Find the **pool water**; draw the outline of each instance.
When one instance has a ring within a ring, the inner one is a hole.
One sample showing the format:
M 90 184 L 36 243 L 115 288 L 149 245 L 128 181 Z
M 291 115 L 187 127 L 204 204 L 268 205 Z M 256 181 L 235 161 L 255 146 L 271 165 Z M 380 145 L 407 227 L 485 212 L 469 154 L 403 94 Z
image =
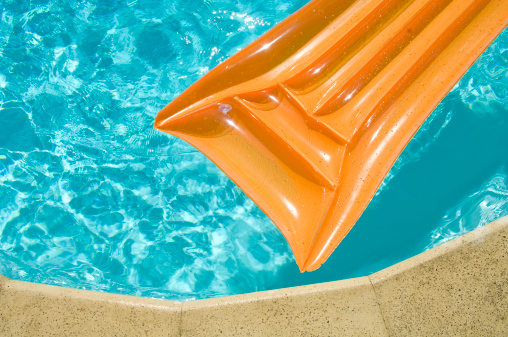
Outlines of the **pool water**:
M 153 120 L 157 112 L 203 74 L 305 4 L 306 0 L 123 0 L 76 1 L 72 0 L 4 0 L 1 5 L 0 32 L 0 274 L 16 279 L 63 286 L 175 300 L 201 299 L 368 275 L 508 214 L 508 30 L 504 31 L 437 108 L 399 158 L 359 222 L 319 271 L 300 274 L 285 240 L 269 219 L 218 169 L 200 153 L 181 140 L 153 130 Z

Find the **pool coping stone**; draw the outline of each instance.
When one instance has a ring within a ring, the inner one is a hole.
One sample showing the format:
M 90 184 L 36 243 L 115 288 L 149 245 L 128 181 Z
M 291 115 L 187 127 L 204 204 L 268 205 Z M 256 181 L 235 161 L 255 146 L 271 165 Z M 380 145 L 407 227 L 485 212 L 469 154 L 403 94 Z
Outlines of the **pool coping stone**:
M 13 280 L 0 275 L 0 336 L 220 336 L 451 336 L 493 336 L 508 335 L 508 215 L 455 239 L 371 275 L 352 279 L 218 298 L 185 302 L 177 302 L 59 287 Z

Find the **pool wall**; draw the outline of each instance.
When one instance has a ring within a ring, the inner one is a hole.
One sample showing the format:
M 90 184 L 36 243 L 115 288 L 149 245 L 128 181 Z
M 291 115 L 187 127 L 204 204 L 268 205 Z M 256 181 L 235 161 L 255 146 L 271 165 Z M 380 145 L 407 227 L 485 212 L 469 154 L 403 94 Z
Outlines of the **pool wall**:
M 82 335 L 87 336 L 350 336 L 497 336 L 508 335 L 508 217 L 504 217 L 458 238 L 367 277 L 242 295 L 182 303 L 64 288 L 11 280 L 0 276 L 0 336 L 13 336 Z

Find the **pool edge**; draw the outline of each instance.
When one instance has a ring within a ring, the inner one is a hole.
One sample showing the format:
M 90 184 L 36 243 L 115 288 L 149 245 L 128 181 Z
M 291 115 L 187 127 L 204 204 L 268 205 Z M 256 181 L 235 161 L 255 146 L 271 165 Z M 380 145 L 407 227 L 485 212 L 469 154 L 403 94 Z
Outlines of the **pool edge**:
M 353 336 L 425 336 L 458 334 L 463 335 L 508 335 L 508 215 L 453 240 L 369 276 L 346 280 L 183 303 L 74 289 L 17 281 L 0 276 L 0 336 L 60 335 L 115 336 L 213 336 L 218 335 L 263 336 L 270 335 L 285 336 L 330 335 Z

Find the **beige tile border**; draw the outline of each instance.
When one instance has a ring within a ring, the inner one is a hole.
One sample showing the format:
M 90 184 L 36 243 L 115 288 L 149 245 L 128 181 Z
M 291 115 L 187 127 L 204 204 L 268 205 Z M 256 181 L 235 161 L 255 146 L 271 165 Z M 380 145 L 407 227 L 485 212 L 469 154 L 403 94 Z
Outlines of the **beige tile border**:
M 113 336 L 180 336 L 180 324 L 181 304 L 169 301 L 134 297 L 37 284 L 12 280 L 2 277 L 0 281 L 0 336 L 88 336 L 92 337 Z
M 390 336 L 508 336 L 508 217 L 503 218 L 426 252 L 369 276 L 375 290 Z
M 387 336 L 383 321 L 373 289 L 367 277 L 363 277 L 354 279 L 315 285 L 298 287 L 223 298 L 184 303 L 182 318 L 182 336 L 287 336 Z
M 257 293 L 183 303 L 102 293 L 15 281 L 0 276 L 0 336 L 266 336 L 508 336 L 508 217 L 505 217 L 461 237 L 367 277 Z

